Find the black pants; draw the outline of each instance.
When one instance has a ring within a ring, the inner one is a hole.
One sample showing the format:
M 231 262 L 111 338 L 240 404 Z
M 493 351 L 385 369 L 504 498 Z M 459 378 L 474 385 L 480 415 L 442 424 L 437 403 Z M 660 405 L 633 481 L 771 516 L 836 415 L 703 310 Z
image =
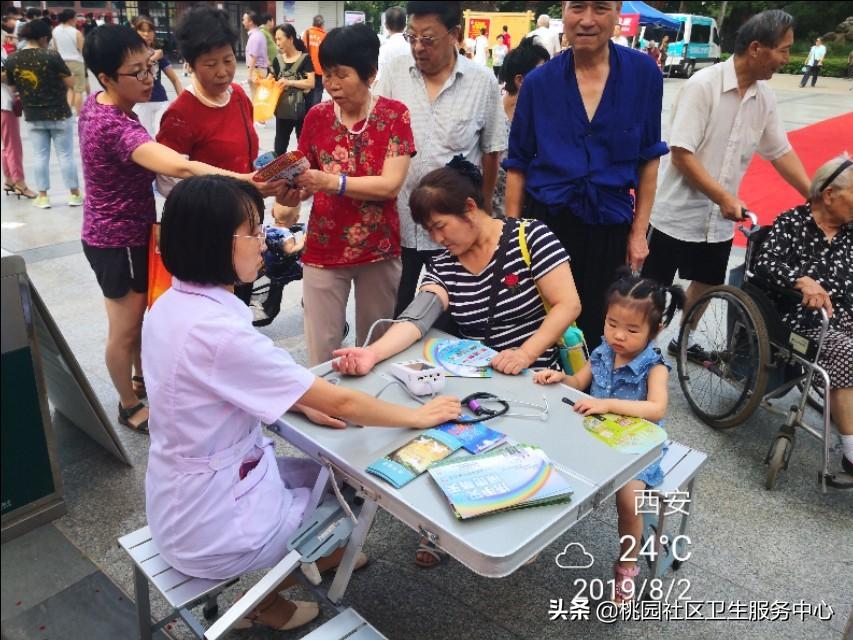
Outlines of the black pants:
M 243 302 L 248 306 L 251 302 L 251 298 L 254 285 L 254 283 L 243 284 L 235 285 L 234 290 L 234 294 Z
M 816 81 L 820 72 L 820 65 L 811 65 L 807 66 L 800 83 L 800 87 L 805 87 L 807 83 L 808 77 L 811 76 L 811 85 L 813 88 L 816 84 Z
M 322 99 L 323 89 L 323 84 L 322 75 L 318 73 L 315 73 L 315 88 L 309 93 L 305 95 L 306 105 L 306 112 L 315 105 L 320 103 Z
M 401 255 L 402 269 L 400 284 L 398 290 L 394 314 L 396 318 L 411 303 L 416 293 L 421 271 L 423 267 L 431 257 L 441 254 L 441 250 L 420 251 L 412 248 L 403 247 Z
M 631 224 L 594 225 L 583 223 L 567 209 L 551 214 L 546 206 L 526 196 L 524 217 L 542 220 L 559 239 L 569 255 L 572 273 L 582 306 L 582 311 L 577 321 L 591 350 L 600 345 L 606 312 L 605 299 L 606 291 L 614 280 L 615 271 L 626 264 L 627 241 Z
M 292 132 L 296 129 L 297 141 L 301 133 L 304 119 L 295 120 L 276 118 L 276 129 L 274 145 L 274 149 L 276 156 L 284 154 L 287 150 Z
M 263 310 L 268 317 L 276 317 L 280 311 L 284 284 L 270 281 L 268 294 L 263 304 Z

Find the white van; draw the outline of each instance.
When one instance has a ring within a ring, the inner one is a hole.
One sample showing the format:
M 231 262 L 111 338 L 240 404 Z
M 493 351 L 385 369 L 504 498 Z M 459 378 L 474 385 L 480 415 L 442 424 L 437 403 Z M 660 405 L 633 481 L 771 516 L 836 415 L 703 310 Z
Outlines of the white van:
M 664 73 L 670 68 L 673 72 L 688 78 L 698 69 L 719 62 L 721 57 L 719 29 L 714 18 L 704 16 L 684 14 L 665 14 L 669 17 L 681 23 L 681 27 L 675 37 L 670 34 L 670 41 L 667 49 Z M 656 38 L 659 43 L 661 38 Z

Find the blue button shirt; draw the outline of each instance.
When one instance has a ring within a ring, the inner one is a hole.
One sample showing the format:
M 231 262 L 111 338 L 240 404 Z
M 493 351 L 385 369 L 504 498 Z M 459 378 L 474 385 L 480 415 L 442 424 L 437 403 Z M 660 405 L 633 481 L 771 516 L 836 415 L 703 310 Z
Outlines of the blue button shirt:
M 566 209 L 587 224 L 614 224 L 629 223 L 633 220 L 634 204 L 630 189 L 637 189 L 639 165 L 668 153 L 667 144 L 661 140 L 661 122 L 663 81 L 661 72 L 651 57 L 644 53 L 610 43 L 610 69 L 601 100 L 591 122 L 587 117 L 575 75 L 573 53 L 569 50 L 526 75 L 519 95 L 510 133 L 508 157 L 503 163 L 505 169 L 516 169 L 524 173 L 527 193 L 557 214 Z

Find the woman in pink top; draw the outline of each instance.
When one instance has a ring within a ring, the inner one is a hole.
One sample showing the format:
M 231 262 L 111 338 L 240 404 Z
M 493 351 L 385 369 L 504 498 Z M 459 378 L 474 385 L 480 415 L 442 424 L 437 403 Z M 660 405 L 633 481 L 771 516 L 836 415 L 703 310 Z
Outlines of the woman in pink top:
M 166 146 L 154 142 L 134 114 L 133 106 L 150 98 L 156 66 L 150 63 L 151 53 L 139 35 L 127 26 L 105 25 L 95 29 L 87 36 L 83 53 L 87 65 L 105 90 L 91 95 L 83 107 L 78 123 L 81 156 L 86 187 L 83 216 L 82 240 L 84 252 L 96 276 L 105 299 L 109 328 L 105 357 L 108 370 L 119 396 L 118 419 L 121 424 L 143 432 L 147 431 L 148 408 L 140 401 L 145 392 L 139 355 L 141 326 L 147 298 L 147 256 L 151 226 L 156 219 L 152 184 L 156 173 L 182 178 L 213 173 L 251 180 L 251 174 L 239 174 L 188 159 Z M 275 189 L 275 184 L 261 185 L 270 195 Z
M 252 327 L 252 313 L 233 293 L 234 281 L 250 282 L 257 276 L 264 244 L 262 196 L 251 186 L 230 178 L 209 175 L 179 182 L 168 198 L 162 216 L 160 246 L 165 267 L 174 275 L 173 285 L 152 308 L 143 327 L 142 356 L 148 382 L 151 442 L 146 480 L 146 509 L 149 526 L 165 560 L 184 574 L 220 580 L 274 565 L 287 554 L 286 543 L 301 523 L 319 466 L 312 460 L 275 457 L 272 441 L 262 436 L 261 422 L 272 423 L 288 410 L 303 412 L 314 422 L 342 429 L 346 424 L 331 414 L 358 424 L 426 428 L 459 416 L 460 401 L 442 396 L 415 410 L 391 404 L 329 383 L 294 362 L 290 355 Z M 311 620 L 319 613 L 316 603 L 289 602 L 277 594 L 281 584 L 241 626 L 255 622 L 288 630 Z M 340 558 L 328 557 L 327 568 Z

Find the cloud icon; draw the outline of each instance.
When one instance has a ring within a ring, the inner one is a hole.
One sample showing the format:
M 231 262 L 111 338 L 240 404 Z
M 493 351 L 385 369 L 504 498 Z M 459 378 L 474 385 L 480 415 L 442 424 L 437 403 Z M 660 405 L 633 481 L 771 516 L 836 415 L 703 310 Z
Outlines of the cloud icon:
M 588 569 L 592 567 L 594 563 L 594 558 L 592 554 L 586 551 L 585 547 L 581 543 L 573 542 L 566 545 L 563 551 L 556 556 L 555 561 L 560 568 L 567 569 Z M 570 547 L 575 547 L 579 548 L 581 554 L 583 554 L 584 558 L 572 561 L 568 557 Z M 589 562 L 585 562 L 587 558 Z

